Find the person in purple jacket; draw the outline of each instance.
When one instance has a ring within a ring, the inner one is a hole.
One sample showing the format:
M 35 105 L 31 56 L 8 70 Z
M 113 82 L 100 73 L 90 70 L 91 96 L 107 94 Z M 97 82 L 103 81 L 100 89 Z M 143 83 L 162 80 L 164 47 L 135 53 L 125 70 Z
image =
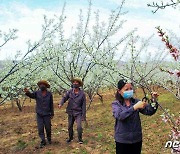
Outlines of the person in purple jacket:
M 78 140 L 81 145 L 83 143 L 82 136 L 82 130 L 83 132 L 82 125 L 82 120 L 85 120 L 86 118 L 86 97 L 84 91 L 81 89 L 79 88 L 83 86 L 83 84 L 82 80 L 78 78 L 74 78 L 73 80 L 72 78 L 72 89 L 69 90 L 62 99 L 60 103 L 59 102 L 59 107 L 60 109 L 67 100 L 68 100 L 68 104 L 66 110 L 67 115 L 68 113 L 68 126 L 69 138 L 67 141 L 67 143 L 70 143 L 73 139 L 73 127 L 75 120 L 77 124 Z
M 49 84 L 46 80 L 42 80 L 37 83 L 38 87 L 39 85 L 39 90 L 31 93 L 26 87 L 24 90 L 25 94 L 29 97 L 36 100 L 36 114 L 38 130 L 39 137 L 41 138 L 40 148 L 43 148 L 46 144 L 44 129 L 46 130 L 47 139 L 49 144 L 51 144 L 51 119 L 52 119 L 54 115 L 53 98 L 52 93 L 46 89 L 51 87 L 50 86 Z
M 133 86 L 132 84 L 127 82 L 127 80 L 123 79 L 118 82 L 118 89 L 116 95 L 116 99 L 112 104 L 113 115 L 115 119 L 115 134 L 114 136 L 116 144 L 116 154 L 139 154 L 141 153 L 142 145 L 142 133 L 141 122 L 139 114 L 139 112 L 145 115 L 149 115 L 150 116 L 154 114 L 157 110 L 158 106 L 157 100 L 158 94 L 155 92 L 152 93 L 152 97 L 147 104 L 145 100 L 141 101 L 138 99 L 133 98 Z

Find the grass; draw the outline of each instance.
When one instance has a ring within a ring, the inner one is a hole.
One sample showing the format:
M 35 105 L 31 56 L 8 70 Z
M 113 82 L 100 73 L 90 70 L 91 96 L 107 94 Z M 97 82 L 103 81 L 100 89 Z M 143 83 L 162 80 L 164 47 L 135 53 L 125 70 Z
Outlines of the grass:
M 115 153 L 115 145 L 113 136 L 114 134 L 114 119 L 112 115 L 111 103 L 114 99 L 113 93 L 104 94 L 104 101 L 103 105 L 97 97 L 87 113 L 88 127 L 84 128 L 84 145 L 78 145 L 77 140 L 76 124 L 74 128 L 75 134 L 75 139 L 72 143 L 67 145 L 65 141 L 68 136 L 67 127 L 67 116 L 65 112 L 66 105 L 61 111 L 57 107 L 60 97 L 56 95 L 54 96 L 55 116 L 52 122 L 52 137 L 53 142 L 52 145 L 48 145 L 42 149 L 37 149 L 37 145 L 39 144 L 39 138 L 37 132 L 37 127 L 35 115 L 34 110 L 34 101 L 30 103 L 28 99 L 22 112 L 20 112 L 15 108 L 12 109 L 9 104 L 0 107 L 0 130 L 1 136 L 0 149 L 0 153 L 7 153 L 12 154 L 16 153 L 25 154 L 23 153 L 30 154 L 34 153 L 37 154 L 41 153 L 44 154 L 111 154 Z M 170 149 L 165 149 L 164 147 L 169 135 L 170 131 L 170 127 L 164 123 L 161 119 L 160 114 L 162 114 L 162 111 L 158 110 L 156 114 L 150 117 L 148 116 L 141 115 L 142 124 L 143 130 L 143 143 L 142 154 L 166 154 L 170 153 Z M 180 110 L 179 101 L 174 98 L 171 94 L 165 91 L 162 91 L 160 96 L 159 101 L 165 108 L 169 108 L 171 112 L 177 115 Z M 141 91 L 138 91 L 138 97 L 142 99 Z
M 28 145 L 26 142 L 20 139 L 19 139 L 16 145 L 16 149 L 19 150 L 24 150 Z

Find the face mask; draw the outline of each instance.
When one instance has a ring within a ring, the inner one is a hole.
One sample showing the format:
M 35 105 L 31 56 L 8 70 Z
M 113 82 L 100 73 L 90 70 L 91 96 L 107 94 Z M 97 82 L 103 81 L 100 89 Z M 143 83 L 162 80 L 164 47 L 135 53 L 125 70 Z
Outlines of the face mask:
M 40 86 L 40 90 L 43 91 L 45 91 L 47 89 L 46 86 Z
M 75 88 L 79 88 L 80 87 L 79 84 L 73 84 L 72 87 Z
M 129 99 L 133 97 L 133 90 L 128 90 L 130 91 L 124 91 L 123 96 L 124 99 Z

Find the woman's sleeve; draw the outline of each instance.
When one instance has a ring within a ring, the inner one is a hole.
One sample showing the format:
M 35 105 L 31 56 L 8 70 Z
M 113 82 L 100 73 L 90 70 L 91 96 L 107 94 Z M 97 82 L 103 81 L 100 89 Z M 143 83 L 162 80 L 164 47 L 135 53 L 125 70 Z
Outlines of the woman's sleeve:
M 156 101 L 155 106 L 156 107 L 152 107 L 152 106 L 150 103 L 143 109 L 138 110 L 142 113 L 142 114 L 151 116 L 151 115 L 155 114 L 156 110 L 157 112 L 158 107 L 158 103 Z
M 118 106 L 117 102 L 113 102 L 112 104 L 113 114 L 114 117 L 119 120 L 125 120 L 126 119 L 133 114 L 135 110 L 134 109 L 132 105 L 130 108 L 126 109 L 121 109 L 119 105 Z

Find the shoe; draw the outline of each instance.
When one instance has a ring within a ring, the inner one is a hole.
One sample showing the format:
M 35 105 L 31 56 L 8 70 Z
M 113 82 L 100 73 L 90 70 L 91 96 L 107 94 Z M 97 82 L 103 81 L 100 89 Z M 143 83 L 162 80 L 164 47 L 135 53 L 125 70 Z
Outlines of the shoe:
M 43 148 L 46 144 L 46 142 L 45 141 L 41 141 L 40 146 L 40 148 Z
M 73 139 L 69 139 L 65 142 L 67 143 L 70 143 Z
M 82 139 L 78 141 L 79 144 L 83 144 L 83 140 Z
M 52 141 L 50 140 L 48 140 L 48 144 L 52 144 Z

